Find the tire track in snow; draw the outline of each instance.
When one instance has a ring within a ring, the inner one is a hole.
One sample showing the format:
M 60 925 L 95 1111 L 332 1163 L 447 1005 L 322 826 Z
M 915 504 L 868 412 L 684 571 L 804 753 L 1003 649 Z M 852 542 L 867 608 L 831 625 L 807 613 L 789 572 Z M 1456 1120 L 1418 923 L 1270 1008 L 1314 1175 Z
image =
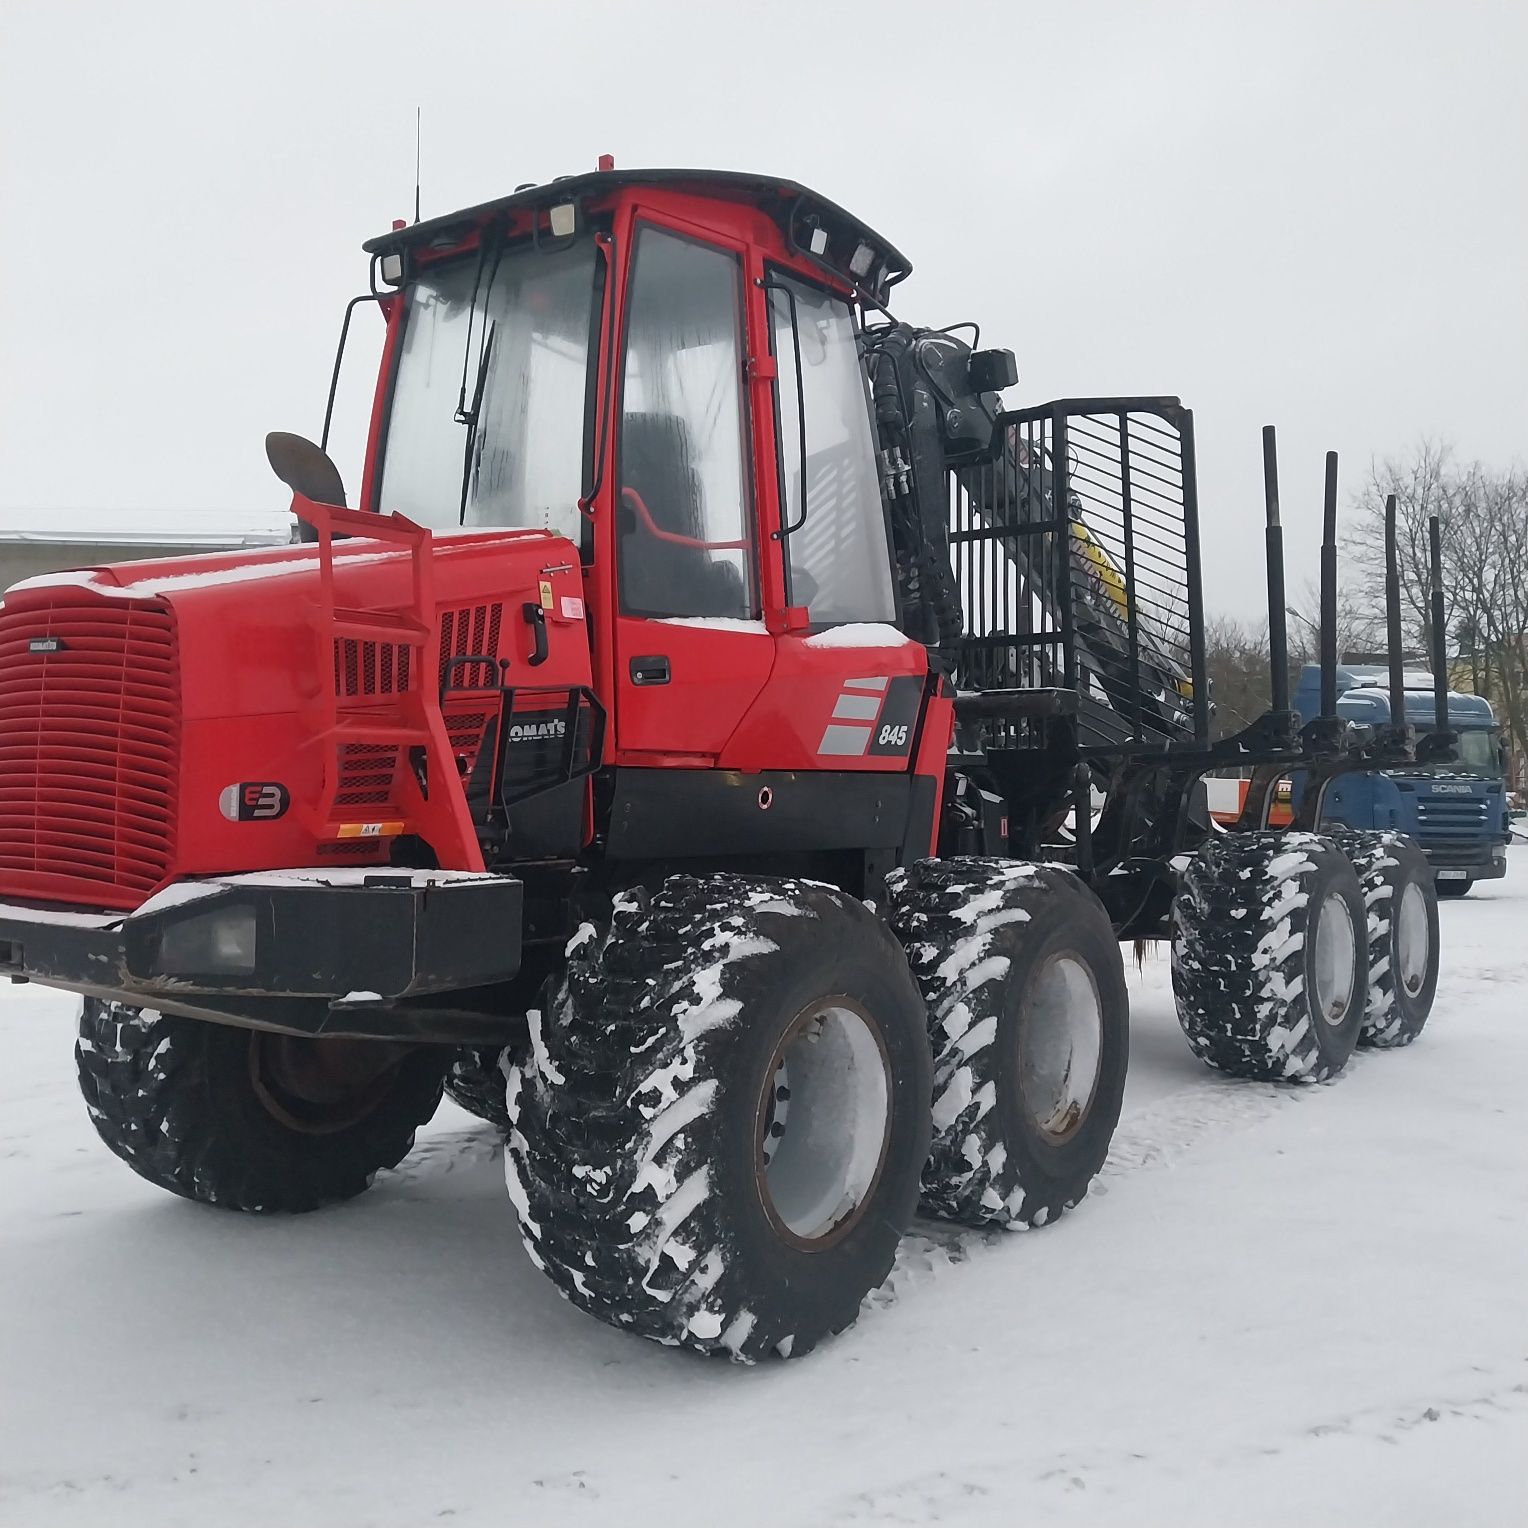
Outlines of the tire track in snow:
M 829 1528 L 850 1528 L 862 1524 L 920 1524 L 946 1522 L 1008 1523 L 1015 1490 L 1039 1488 L 1063 1497 L 1095 1487 L 1114 1509 L 1131 1484 L 1131 1471 L 1180 1472 L 1182 1462 L 1172 1455 L 1123 1448 L 1083 1449 L 971 1459 L 956 1475 L 949 1470 L 924 1471 L 839 1499 L 821 1521 Z M 1345 1436 L 1396 1445 L 1407 1432 L 1434 1424 L 1464 1423 L 1490 1425 L 1528 1413 L 1528 1385 L 1482 1371 L 1483 1388 L 1454 1399 L 1416 1400 L 1403 1407 L 1378 1407 L 1274 1433 L 1258 1441 L 1236 1443 L 1212 1456 L 1217 1467 L 1238 1467 L 1275 1459 L 1286 1460 L 1320 1440 Z M 1045 1501 L 1031 1499 L 1031 1514 L 1044 1521 Z
M 390 1174 L 393 1182 L 411 1182 L 442 1176 L 463 1167 L 472 1167 L 496 1162 L 502 1154 L 502 1143 L 490 1125 L 478 1124 L 429 1134 L 417 1140 L 415 1146 Z
M 1104 1198 L 1115 1184 L 1139 1171 L 1168 1167 L 1209 1141 L 1255 1127 L 1286 1110 L 1323 1095 L 1328 1085 L 1296 1087 L 1208 1077 L 1201 1083 L 1160 1099 L 1122 1122 L 1111 1143 L 1109 1155 L 1089 1194 Z M 974 1229 L 920 1217 L 904 1238 L 888 1281 L 866 1298 L 866 1310 L 887 1306 L 940 1270 L 966 1260 L 980 1248 L 1008 1241 L 1011 1231 L 1000 1229 Z

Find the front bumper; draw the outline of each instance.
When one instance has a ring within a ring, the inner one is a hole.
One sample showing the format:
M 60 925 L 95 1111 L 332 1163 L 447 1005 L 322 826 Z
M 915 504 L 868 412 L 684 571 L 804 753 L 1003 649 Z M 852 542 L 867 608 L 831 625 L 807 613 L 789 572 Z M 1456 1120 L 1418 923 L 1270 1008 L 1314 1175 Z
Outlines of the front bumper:
M 1424 841 L 1422 846 L 1433 868 L 1435 879 L 1470 882 L 1503 878 L 1507 872 L 1506 845 L 1472 842 L 1453 844 L 1428 844 Z
M 473 1038 L 492 1029 L 469 1018 L 483 1003 L 456 1004 L 452 995 L 484 990 L 512 980 L 520 968 L 523 889 L 519 880 L 504 876 L 433 871 L 314 870 L 223 877 L 172 885 L 130 915 L 85 913 L 38 905 L 0 904 L 0 973 L 143 1007 L 303 1034 L 339 1034 L 380 1038 Z

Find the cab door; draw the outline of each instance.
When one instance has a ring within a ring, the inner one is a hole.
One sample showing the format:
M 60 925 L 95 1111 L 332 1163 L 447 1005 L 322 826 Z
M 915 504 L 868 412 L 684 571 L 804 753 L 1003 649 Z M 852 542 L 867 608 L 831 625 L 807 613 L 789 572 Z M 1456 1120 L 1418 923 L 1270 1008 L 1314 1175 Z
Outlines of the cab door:
M 776 642 L 763 623 L 746 363 L 749 352 L 745 277 L 747 250 L 673 221 L 638 218 L 627 290 L 614 483 L 616 757 L 622 763 L 712 763 L 769 678 Z
M 905 773 L 912 767 L 923 713 L 928 667 L 926 651 L 898 628 L 888 528 L 879 485 L 870 401 L 850 307 L 843 297 L 812 281 L 772 267 L 765 268 L 771 348 L 777 373 L 775 450 L 787 607 L 802 618 L 781 632 L 773 670 L 717 762 L 730 769 Z

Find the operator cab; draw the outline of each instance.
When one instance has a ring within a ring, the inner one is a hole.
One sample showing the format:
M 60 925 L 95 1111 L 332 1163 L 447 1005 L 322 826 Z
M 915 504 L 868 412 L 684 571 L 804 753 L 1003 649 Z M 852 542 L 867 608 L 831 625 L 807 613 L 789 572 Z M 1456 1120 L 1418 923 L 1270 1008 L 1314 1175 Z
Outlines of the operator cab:
M 781 643 L 844 625 L 883 633 L 883 645 L 908 645 L 862 342 L 868 309 L 879 310 L 910 265 L 887 241 L 830 202 L 791 182 L 711 171 L 616 172 L 603 162 L 600 172 L 556 181 L 371 240 L 373 291 L 389 326 L 359 504 L 431 527 L 443 547 L 458 530 L 552 530 L 573 544 L 586 593 L 596 688 L 614 713 L 616 754 L 715 762 L 764 694 Z M 810 716 L 779 734 L 800 744 L 766 751 L 773 767 L 808 767 L 824 729 Z
M 856 344 L 856 307 L 877 304 L 910 267 L 887 242 L 823 199 L 791 183 L 709 171 L 599 172 L 525 189 L 469 211 L 402 229 L 369 243 L 390 329 L 363 507 L 402 513 L 437 530 L 519 527 L 557 530 L 579 546 L 585 566 L 613 562 L 623 612 L 652 619 L 782 620 L 786 608 L 804 611 L 805 625 L 897 619 L 868 391 Z M 607 514 L 616 531 L 602 548 L 599 524 Z

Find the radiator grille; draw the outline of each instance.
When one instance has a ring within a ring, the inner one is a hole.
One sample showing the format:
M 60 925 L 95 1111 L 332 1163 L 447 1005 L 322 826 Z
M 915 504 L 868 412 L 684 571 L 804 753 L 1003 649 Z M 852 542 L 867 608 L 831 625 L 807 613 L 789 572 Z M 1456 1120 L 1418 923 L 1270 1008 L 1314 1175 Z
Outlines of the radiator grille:
M 392 802 L 394 784 L 398 769 L 400 749 L 396 745 L 358 744 L 350 743 L 339 746 L 338 783 L 334 805 L 339 809 L 349 808 L 382 806 Z
M 1480 797 L 1434 797 L 1420 797 L 1417 803 L 1418 839 L 1425 843 L 1454 838 L 1472 839 L 1487 826 L 1490 808 L 1487 801 Z
M 342 699 L 365 699 L 389 696 L 407 691 L 409 684 L 411 653 L 406 644 L 356 639 L 336 639 L 334 643 L 335 692 Z
M 439 657 L 439 681 L 442 687 L 446 686 L 448 665 L 451 659 L 472 656 L 498 657 L 504 606 L 500 603 L 485 603 L 442 612 Z M 489 688 L 498 684 L 497 671 L 486 663 L 477 665 L 457 664 L 451 672 L 450 681 L 453 686 Z
M 164 602 L 110 598 L 93 600 L 62 589 L 49 605 L 0 610 L 0 891 L 9 896 L 134 908 L 166 878 L 173 853 L 180 720 L 178 662 L 173 614 Z M 38 638 L 54 638 L 58 651 L 37 653 L 30 647 Z

